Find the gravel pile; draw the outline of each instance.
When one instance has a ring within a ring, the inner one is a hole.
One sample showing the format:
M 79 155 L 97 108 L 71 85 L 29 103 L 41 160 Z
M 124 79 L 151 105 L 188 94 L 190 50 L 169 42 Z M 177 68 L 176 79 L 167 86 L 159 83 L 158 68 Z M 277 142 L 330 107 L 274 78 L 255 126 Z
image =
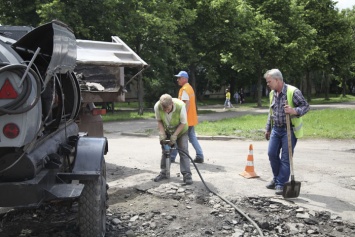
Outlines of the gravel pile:
M 252 237 L 260 236 L 254 226 L 230 204 L 226 203 L 218 197 L 204 190 L 197 190 L 189 186 L 182 186 L 172 183 L 167 183 L 148 190 L 131 190 L 124 194 L 122 199 L 109 207 L 107 214 L 107 237 L 164 236 L 168 237 L 179 236 L 211 236 Z M 347 237 L 355 236 L 355 224 L 344 222 L 340 217 L 327 212 L 319 212 L 311 211 L 288 202 L 281 198 L 255 197 L 229 199 L 225 197 L 257 223 L 265 236 L 273 236 L 278 237 L 283 236 L 310 237 L 308 236 Z M 78 229 L 76 225 L 77 203 L 55 203 L 48 205 L 44 205 L 36 209 L 19 209 L 11 210 L 1 216 L 0 236 L 9 237 L 15 236 L 28 237 L 79 237 Z
M 110 212 L 108 220 L 108 236 L 116 236 L 115 233 L 119 232 L 123 236 L 218 236 L 249 237 L 260 236 L 253 225 L 231 205 L 228 204 L 215 195 L 201 192 L 199 193 L 187 186 L 183 187 L 169 183 L 160 185 L 158 188 L 148 190 L 146 193 L 141 194 L 145 199 L 154 198 L 160 198 L 161 203 L 166 202 L 173 208 L 153 209 L 148 211 L 144 210 L 140 211 L 125 210 L 121 208 Z M 260 229 L 262 229 L 264 236 L 297 236 L 301 237 L 316 236 L 329 236 L 338 237 L 342 236 L 346 237 L 355 236 L 355 223 L 345 223 L 339 216 L 333 215 L 329 212 L 319 212 L 311 211 L 293 204 L 282 199 L 262 197 L 248 197 L 235 199 L 230 201 L 257 223 Z M 201 215 L 198 222 L 188 221 L 185 225 L 184 220 L 188 218 L 195 220 L 191 216 L 197 213 L 192 210 L 195 209 L 206 210 L 205 215 Z M 213 219 L 206 224 L 207 219 Z M 175 212 L 174 208 L 180 210 Z

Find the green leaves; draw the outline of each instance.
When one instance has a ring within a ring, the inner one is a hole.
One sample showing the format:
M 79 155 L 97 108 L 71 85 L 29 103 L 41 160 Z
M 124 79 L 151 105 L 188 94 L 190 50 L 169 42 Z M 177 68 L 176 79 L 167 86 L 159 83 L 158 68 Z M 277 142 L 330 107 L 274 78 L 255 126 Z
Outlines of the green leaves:
M 111 35 L 117 35 L 123 40 L 151 66 L 144 74 L 145 87 L 150 100 L 156 100 L 167 88 L 175 92 L 178 88 L 172 76 L 180 70 L 187 70 L 191 75 L 190 82 L 195 88 L 196 95 L 202 96 L 206 91 L 217 91 L 226 86 L 231 86 L 231 89 L 254 87 L 259 91 L 266 86 L 262 76 L 266 70 L 275 67 L 280 68 L 286 78 L 297 85 L 302 85 L 309 99 L 313 88 L 322 88 L 324 77 L 341 81 L 344 94 L 354 84 L 355 64 L 355 8 L 339 12 L 335 9 L 333 0 L 180 0 L 39 0 L 33 2 L 26 0 L 0 0 L 0 25 L 29 25 L 34 27 L 54 19 L 62 20 L 73 29 L 77 38 L 84 39 L 111 41 Z M 309 77 L 306 82 L 301 81 L 308 74 L 325 76 Z M 258 93 L 256 100 L 260 106 L 261 93 Z M 156 88 L 152 94 L 151 88 Z M 156 82 L 161 83 L 157 87 Z

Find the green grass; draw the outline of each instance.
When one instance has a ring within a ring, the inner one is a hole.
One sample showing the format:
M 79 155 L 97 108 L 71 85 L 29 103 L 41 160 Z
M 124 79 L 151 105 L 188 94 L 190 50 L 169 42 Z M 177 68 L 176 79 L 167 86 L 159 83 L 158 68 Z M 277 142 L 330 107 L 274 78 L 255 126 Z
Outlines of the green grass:
M 225 119 L 217 121 L 205 121 L 198 124 L 195 129 L 199 135 L 218 136 L 234 136 L 255 139 L 259 140 L 264 136 L 263 129 L 266 123 L 267 115 L 258 115 L 256 116 L 250 115 L 243 116 L 234 118 Z
M 311 110 L 303 117 L 304 125 L 304 138 L 338 139 L 355 139 L 355 109 L 327 109 L 323 110 Z M 212 122 L 205 121 L 197 125 L 195 129 L 199 135 L 220 136 L 236 136 L 256 140 L 260 140 L 264 139 L 264 130 L 267 118 L 267 115 L 247 115 L 245 116 L 239 117 Z
M 338 139 L 355 139 L 355 122 L 349 122 L 351 121 L 355 121 L 355 109 L 327 109 L 316 111 L 312 110 L 303 117 L 304 123 L 304 138 Z M 246 115 L 246 116 L 212 122 L 204 121 L 196 126 L 196 132 L 201 135 L 218 136 L 235 136 L 249 139 L 258 140 L 264 139 L 264 132 L 267 116 L 265 115 Z M 330 99 L 326 100 L 323 98 L 312 98 L 310 105 L 321 104 L 326 104 L 346 102 L 355 101 L 355 96 L 349 95 L 344 97 L 342 96 L 330 95 Z M 238 105 L 239 108 L 256 108 L 256 103 L 248 101 L 242 105 Z M 262 107 L 268 107 L 268 98 L 264 97 L 262 100 Z M 221 100 L 210 100 L 207 104 L 212 105 L 214 101 L 221 103 Z
M 143 115 L 139 115 L 137 111 L 137 110 L 128 111 L 126 110 L 118 110 L 120 111 L 116 111 L 113 113 L 107 112 L 107 114 L 102 116 L 104 122 L 115 121 L 123 121 L 141 119 L 146 119 L 155 118 L 155 116 L 153 112 L 144 112 Z
M 311 111 L 304 116 L 304 136 L 307 138 L 316 138 L 339 139 L 355 139 L 355 109 L 326 109 L 324 110 Z
M 303 117 L 304 123 L 304 138 L 337 139 L 355 139 L 355 109 L 327 109 L 323 110 L 311 110 Z M 228 119 L 224 119 L 212 122 L 208 121 L 202 122 L 196 126 L 196 131 L 199 135 L 220 136 L 235 136 L 249 139 L 258 140 L 264 139 L 264 131 L 267 115 L 249 115 Z M 129 103 L 115 103 L 115 113 L 108 112 L 103 118 L 104 122 L 111 121 L 119 121 L 139 119 L 154 119 L 155 117 L 152 108 L 144 110 L 144 115 L 138 115 L 138 102 L 133 102 Z M 347 95 L 346 97 L 331 95 L 329 100 L 324 100 L 324 98 L 312 98 L 311 105 L 318 104 L 325 104 L 355 101 L 355 96 Z M 224 100 L 220 99 L 208 99 L 198 103 L 200 105 L 219 105 L 223 107 Z M 256 102 L 248 102 L 237 106 L 242 109 L 256 108 Z M 199 114 L 213 113 L 215 111 L 209 110 L 198 110 Z M 263 107 L 268 106 L 268 98 L 261 99 Z
M 355 101 L 355 96 L 350 95 L 346 95 L 344 98 L 342 95 L 338 96 L 334 95 L 330 95 L 330 96 L 329 100 L 325 100 L 324 97 L 312 98 L 311 103 L 310 101 L 311 106 L 313 104 L 324 104 L 339 103 L 353 101 Z

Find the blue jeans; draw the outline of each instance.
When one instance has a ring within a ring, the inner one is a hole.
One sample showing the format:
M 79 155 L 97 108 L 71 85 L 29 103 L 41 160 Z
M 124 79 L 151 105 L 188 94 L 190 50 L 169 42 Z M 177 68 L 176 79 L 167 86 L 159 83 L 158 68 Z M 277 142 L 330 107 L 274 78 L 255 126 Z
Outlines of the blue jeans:
M 196 152 L 196 158 L 201 159 L 203 160 L 204 158 L 203 152 L 201 147 L 196 136 L 194 126 L 189 126 L 188 131 L 188 137 L 189 141 L 192 145 L 194 148 Z M 172 150 L 171 155 L 171 160 L 174 161 L 175 161 L 177 154 L 177 150 Z
M 190 162 L 188 155 L 189 154 L 188 149 L 188 135 L 189 134 L 185 133 L 178 138 L 176 143 L 175 145 L 179 147 L 184 152 L 179 152 L 180 158 L 180 170 L 181 174 L 185 177 L 191 177 Z M 162 153 L 160 166 L 161 170 L 160 174 L 166 174 L 166 170 L 171 168 L 170 167 L 166 167 L 166 160 L 163 147 L 162 148 Z M 173 152 L 177 152 L 177 149 L 171 149 L 171 153 L 170 156 Z
M 230 100 L 228 99 L 226 99 L 224 105 L 224 107 L 231 107 Z
M 273 127 L 270 138 L 268 149 L 268 153 L 269 159 L 273 174 L 273 179 L 276 186 L 283 187 L 286 182 L 288 182 L 290 175 L 290 166 L 289 159 L 288 144 L 287 131 L 286 127 Z M 297 139 L 294 134 L 293 130 L 291 130 L 292 154 L 293 154 L 297 141 Z

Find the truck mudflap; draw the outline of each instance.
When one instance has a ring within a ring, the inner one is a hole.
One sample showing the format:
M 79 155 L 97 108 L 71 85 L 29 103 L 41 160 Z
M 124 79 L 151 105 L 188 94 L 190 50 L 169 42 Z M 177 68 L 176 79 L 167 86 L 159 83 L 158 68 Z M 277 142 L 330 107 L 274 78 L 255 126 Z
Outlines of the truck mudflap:
M 58 177 L 61 179 L 70 181 L 71 180 L 90 180 L 97 179 L 101 174 L 102 167 L 104 156 L 108 151 L 108 145 L 107 138 L 103 137 L 79 137 L 77 144 L 76 149 L 75 159 L 73 169 L 71 173 L 58 173 Z

